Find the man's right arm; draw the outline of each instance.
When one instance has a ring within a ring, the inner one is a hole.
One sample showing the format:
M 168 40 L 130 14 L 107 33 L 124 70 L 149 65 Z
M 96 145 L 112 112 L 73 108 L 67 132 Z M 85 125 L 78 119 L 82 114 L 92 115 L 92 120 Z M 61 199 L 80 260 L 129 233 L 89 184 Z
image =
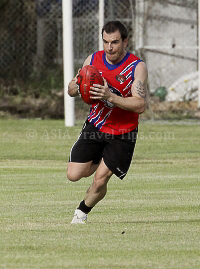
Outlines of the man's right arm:
M 79 95 L 79 91 L 77 83 L 78 78 L 77 78 L 79 74 L 80 70 L 80 68 L 78 72 L 78 73 L 71 81 L 68 86 L 68 94 L 72 97 L 78 96 Z M 92 56 L 91 54 L 90 56 L 88 56 L 83 65 L 83 67 L 87 65 L 90 65 L 91 60 Z
M 79 94 L 79 92 L 77 83 L 77 79 L 78 73 L 71 81 L 68 86 L 68 94 L 72 97 L 78 96 Z

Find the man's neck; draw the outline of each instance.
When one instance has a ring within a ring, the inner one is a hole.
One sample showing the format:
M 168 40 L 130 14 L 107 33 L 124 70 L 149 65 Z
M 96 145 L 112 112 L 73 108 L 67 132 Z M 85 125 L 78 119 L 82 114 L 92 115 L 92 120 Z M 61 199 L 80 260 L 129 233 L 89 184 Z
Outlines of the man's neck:
M 127 53 L 125 50 L 124 52 L 120 58 L 118 58 L 118 60 L 114 62 L 113 61 L 109 61 L 107 58 L 107 54 L 106 57 L 106 61 L 110 64 L 114 65 L 118 64 L 121 60 L 123 60 Z

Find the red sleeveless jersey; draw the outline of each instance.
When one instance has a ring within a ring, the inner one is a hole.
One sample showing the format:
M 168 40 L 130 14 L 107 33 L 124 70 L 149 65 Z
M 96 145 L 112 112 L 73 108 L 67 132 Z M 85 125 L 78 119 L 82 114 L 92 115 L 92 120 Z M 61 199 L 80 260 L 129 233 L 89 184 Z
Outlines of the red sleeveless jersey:
M 104 51 L 98 51 L 92 55 L 92 58 L 90 64 L 94 66 L 98 69 L 100 73 L 106 80 L 108 84 L 110 91 L 115 94 L 124 98 L 132 96 L 131 89 L 132 84 L 134 80 L 134 71 L 137 65 L 141 60 L 133 54 L 127 52 L 125 57 L 116 65 L 109 64 L 106 60 L 106 55 Z M 102 132 L 111 134 L 118 135 L 129 132 L 135 129 L 138 125 L 138 114 L 127 110 L 122 109 L 105 100 L 98 100 L 97 103 L 90 106 L 90 112 L 88 116 L 88 121 L 96 127 Z

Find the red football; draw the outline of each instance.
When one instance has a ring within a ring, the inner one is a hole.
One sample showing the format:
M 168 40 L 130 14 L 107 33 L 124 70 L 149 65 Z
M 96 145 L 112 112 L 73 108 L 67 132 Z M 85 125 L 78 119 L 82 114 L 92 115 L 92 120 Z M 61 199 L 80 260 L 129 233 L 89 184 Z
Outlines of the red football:
M 90 98 L 91 94 L 89 93 L 91 85 L 92 87 L 94 83 L 95 84 L 98 84 L 103 85 L 103 80 L 97 68 L 91 65 L 86 65 L 81 69 L 79 73 L 77 85 L 78 83 L 79 87 L 79 88 L 82 100 L 86 103 L 88 104 L 92 104 L 96 102 L 96 100 Z

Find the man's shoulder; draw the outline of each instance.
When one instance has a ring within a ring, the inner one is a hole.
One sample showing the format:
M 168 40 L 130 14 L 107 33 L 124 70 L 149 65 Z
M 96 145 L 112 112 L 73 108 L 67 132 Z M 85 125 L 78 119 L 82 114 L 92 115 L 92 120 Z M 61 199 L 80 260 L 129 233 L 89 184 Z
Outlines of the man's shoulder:
M 89 55 L 86 59 L 83 65 L 83 66 L 88 65 L 92 65 L 94 61 L 94 59 L 99 59 L 97 58 L 101 59 L 104 52 L 105 51 L 98 51 L 94 52 L 94 53 Z
M 129 59 L 133 61 L 142 61 L 139 57 L 132 53 L 129 53 Z
M 104 50 L 99 50 L 101 51 L 97 51 L 93 53 L 93 56 L 98 56 L 96 57 L 100 56 L 100 57 L 104 54 Z
M 94 62 L 103 62 L 103 58 L 104 52 L 103 50 L 101 51 L 97 51 L 92 54 L 91 59 L 91 60 L 90 64 L 94 64 Z

